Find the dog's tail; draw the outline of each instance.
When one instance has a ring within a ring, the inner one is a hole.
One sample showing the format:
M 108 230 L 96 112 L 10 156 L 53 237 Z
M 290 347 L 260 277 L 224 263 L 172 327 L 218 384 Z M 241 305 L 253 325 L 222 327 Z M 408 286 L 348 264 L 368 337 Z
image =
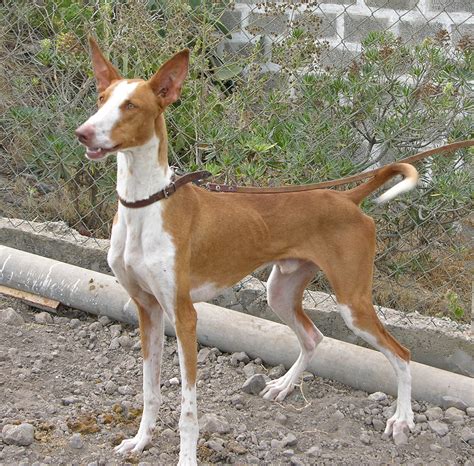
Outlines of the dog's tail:
M 418 180 L 418 172 L 412 165 L 404 163 L 394 163 L 382 168 L 376 172 L 375 176 L 365 183 L 345 192 L 345 193 L 352 201 L 358 205 L 365 198 L 396 175 L 403 175 L 404 179 L 384 193 L 376 199 L 376 203 L 384 203 L 392 199 L 400 194 L 411 190 L 416 187 Z

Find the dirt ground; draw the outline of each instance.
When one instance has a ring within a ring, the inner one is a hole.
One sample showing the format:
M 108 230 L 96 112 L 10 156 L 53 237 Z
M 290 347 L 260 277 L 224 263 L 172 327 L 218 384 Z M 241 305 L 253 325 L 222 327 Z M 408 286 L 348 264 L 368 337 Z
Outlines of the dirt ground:
M 142 408 L 139 330 L 103 318 L 98 319 L 71 309 L 59 311 L 56 315 L 43 314 L 18 301 L 0 297 L 0 367 L 0 431 L 0 464 L 39 465 L 43 464 L 112 465 L 134 464 L 172 465 L 177 463 L 179 446 L 178 425 L 180 396 L 179 371 L 175 339 L 166 338 L 162 376 L 163 403 L 152 445 L 139 457 L 122 458 L 113 453 L 113 445 L 136 433 Z M 392 441 L 381 438 L 385 421 L 393 409 L 393 399 L 380 394 L 373 396 L 330 380 L 324 380 L 306 373 L 300 386 L 282 403 L 270 402 L 242 391 L 242 385 L 251 374 L 260 372 L 274 378 L 281 374 L 282 367 L 270 368 L 259 360 L 249 361 L 241 354 L 224 354 L 214 347 L 200 351 L 198 390 L 198 406 L 200 418 L 208 413 L 219 427 L 212 432 L 201 430 L 197 457 L 202 464 L 289 464 L 296 465 L 323 464 L 429 464 L 473 466 L 474 426 L 473 409 L 444 411 L 421 402 L 414 402 L 417 425 L 407 444 L 396 446 Z M 8 437 L 9 428 L 27 422 L 34 427 L 34 437 L 24 447 Z M 2 309 L 12 308 L 8 318 Z

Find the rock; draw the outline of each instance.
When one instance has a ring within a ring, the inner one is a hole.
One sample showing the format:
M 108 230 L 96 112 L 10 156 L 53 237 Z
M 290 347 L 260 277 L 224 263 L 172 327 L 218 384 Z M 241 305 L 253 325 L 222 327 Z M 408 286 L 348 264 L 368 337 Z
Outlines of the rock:
M 204 414 L 199 420 L 199 427 L 201 432 L 205 432 L 223 434 L 230 432 L 230 427 L 229 423 L 225 419 L 214 414 Z
M 230 361 L 232 366 L 238 366 L 241 362 L 245 364 L 247 364 L 250 360 L 249 356 L 244 352 L 236 352 L 231 355 L 231 359 Z
M 135 395 L 136 393 L 135 389 L 133 387 L 126 385 L 122 386 L 121 386 L 118 388 L 118 392 L 122 395 Z
M 2 432 L 3 438 L 3 442 L 10 445 L 24 446 L 28 446 L 32 444 L 34 440 L 34 428 L 32 424 L 27 423 L 23 423 L 19 425 L 11 425 L 7 424 L 3 427 Z
M 79 327 L 81 323 L 79 319 L 75 318 L 70 320 L 69 325 L 70 328 L 75 329 Z
M 47 312 L 41 312 L 37 314 L 34 316 L 36 322 L 42 324 L 51 324 L 53 323 L 53 319 L 51 315 Z
M 332 414 L 331 419 L 338 421 L 344 419 L 345 416 L 344 415 L 340 410 L 337 410 Z
M 320 447 L 316 446 L 313 446 L 306 451 L 306 454 L 311 457 L 316 457 L 320 456 L 321 452 L 321 451 Z
M 465 412 L 455 407 L 451 407 L 446 410 L 445 415 L 445 420 L 449 423 L 453 423 L 457 422 L 462 421 L 464 420 Z
M 441 406 L 443 409 L 447 409 L 453 407 L 463 411 L 465 411 L 468 407 L 466 403 L 460 399 L 452 396 L 447 396 L 447 395 L 442 397 L 441 402 Z
M 170 385 L 174 385 L 175 386 L 180 384 L 180 380 L 176 377 L 174 377 L 169 380 Z
M 469 442 L 473 440 L 474 440 L 474 431 L 473 431 L 468 427 L 464 427 L 461 431 L 461 437 L 465 442 Z
M 443 449 L 440 445 L 436 444 L 431 444 L 430 446 L 430 450 L 437 453 L 441 452 Z
M 470 417 L 474 417 L 474 407 L 468 407 L 466 410 L 467 415 Z
M 290 432 L 282 439 L 282 442 L 284 446 L 295 446 L 297 443 L 297 438 L 294 434 Z
M 12 308 L 8 308 L 4 309 L 0 309 L 0 322 L 6 324 L 14 326 L 16 326 L 20 325 L 24 323 L 24 321 L 23 317 Z
M 361 434 L 360 437 L 361 442 L 366 445 L 370 445 L 372 442 L 372 441 L 368 434 L 364 432 L 364 433 Z
M 287 457 L 292 457 L 294 454 L 294 450 L 292 449 L 288 449 L 284 451 L 283 452 L 282 454 Z
M 99 322 L 104 326 L 109 325 L 112 321 L 109 317 L 104 315 L 105 316 L 101 316 L 98 318 L 98 322 Z
M 438 435 L 442 437 L 442 436 L 446 435 L 449 431 L 448 425 L 438 420 L 431 420 L 427 422 L 431 430 Z
M 275 417 L 275 420 L 279 423 L 283 425 L 285 425 L 287 424 L 289 419 L 288 418 L 285 414 L 279 413 L 277 413 Z
M 109 348 L 109 350 L 114 350 L 119 348 L 120 346 L 120 344 L 118 338 L 113 338 L 110 343 Z
M 211 348 L 207 347 L 203 347 L 199 352 L 197 356 L 197 360 L 198 364 L 203 364 L 208 360 L 210 355 L 214 353 L 211 352 Z
M 83 439 L 82 441 L 82 436 L 80 433 L 76 433 L 72 435 L 69 441 L 69 445 L 70 447 L 75 449 L 79 449 L 83 448 L 84 444 Z
M 107 394 L 110 395 L 114 394 L 117 390 L 117 383 L 116 385 L 113 381 L 109 380 L 105 385 L 104 389 Z
M 113 338 L 117 338 L 121 335 L 122 327 L 120 324 L 116 324 L 109 327 L 112 340 Z
M 434 407 L 427 409 L 425 412 L 425 414 L 428 419 L 428 420 L 432 421 L 441 419 L 443 416 L 443 412 L 441 408 L 439 407 Z
M 235 453 L 239 455 L 242 455 L 248 452 L 247 448 L 236 442 L 237 441 L 229 440 L 231 441 L 228 441 L 226 447 L 227 445 L 228 450 Z
M 248 378 L 255 374 L 263 372 L 261 367 L 254 364 L 255 363 L 250 362 L 244 366 L 243 371 L 246 377 Z
M 375 417 L 372 421 L 372 424 L 376 431 L 384 431 L 385 427 L 385 422 L 380 419 L 376 418 Z
M 368 396 L 368 399 L 372 401 L 379 402 L 387 399 L 387 395 L 385 393 L 381 392 L 374 392 Z
M 212 439 L 212 440 L 207 441 L 205 445 L 212 450 L 217 451 L 215 452 L 220 452 L 224 450 L 223 443 L 224 442 L 220 439 Z
M 277 379 L 283 376 L 286 372 L 286 371 L 285 367 L 281 364 L 278 365 L 272 368 L 268 371 L 268 377 L 270 377 L 270 379 Z
M 126 349 L 131 347 L 133 344 L 133 340 L 127 335 L 123 335 L 117 338 L 120 345 L 122 347 Z
M 242 386 L 242 390 L 246 393 L 257 395 L 265 388 L 266 384 L 265 379 L 262 374 L 255 374 L 248 378 Z
M 416 423 L 422 423 L 427 422 L 427 417 L 423 414 L 415 414 L 414 418 Z
M 272 439 L 270 443 L 271 448 L 274 449 L 279 449 L 283 448 L 284 445 L 282 441 L 276 439 Z

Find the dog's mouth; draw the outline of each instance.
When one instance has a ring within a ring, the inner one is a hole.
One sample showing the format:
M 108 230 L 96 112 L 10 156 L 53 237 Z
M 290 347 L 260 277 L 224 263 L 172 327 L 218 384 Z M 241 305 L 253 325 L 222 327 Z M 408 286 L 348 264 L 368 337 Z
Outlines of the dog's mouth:
M 116 146 L 110 148 L 92 147 L 87 147 L 86 145 L 86 157 L 92 160 L 97 160 L 101 159 L 106 155 L 117 150 L 119 146 L 120 145 L 116 145 Z

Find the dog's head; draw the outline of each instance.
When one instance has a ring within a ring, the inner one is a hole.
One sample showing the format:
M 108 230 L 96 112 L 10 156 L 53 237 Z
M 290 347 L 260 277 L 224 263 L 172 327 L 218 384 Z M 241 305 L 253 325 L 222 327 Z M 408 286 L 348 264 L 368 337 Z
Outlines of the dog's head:
M 164 111 L 166 107 L 177 100 L 180 96 L 182 84 L 187 74 L 189 62 L 189 49 L 182 50 L 161 66 L 159 70 L 148 80 L 122 78 L 117 70 L 104 56 L 95 40 L 89 37 L 91 51 L 93 70 L 97 84 L 98 94 L 98 110 L 86 122 L 76 129 L 75 133 L 79 140 L 86 148 L 86 155 L 89 159 L 96 160 L 101 159 L 109 153 L 130 148 L 142 146 L 156 134 L 156 124 L 158 116 Z

